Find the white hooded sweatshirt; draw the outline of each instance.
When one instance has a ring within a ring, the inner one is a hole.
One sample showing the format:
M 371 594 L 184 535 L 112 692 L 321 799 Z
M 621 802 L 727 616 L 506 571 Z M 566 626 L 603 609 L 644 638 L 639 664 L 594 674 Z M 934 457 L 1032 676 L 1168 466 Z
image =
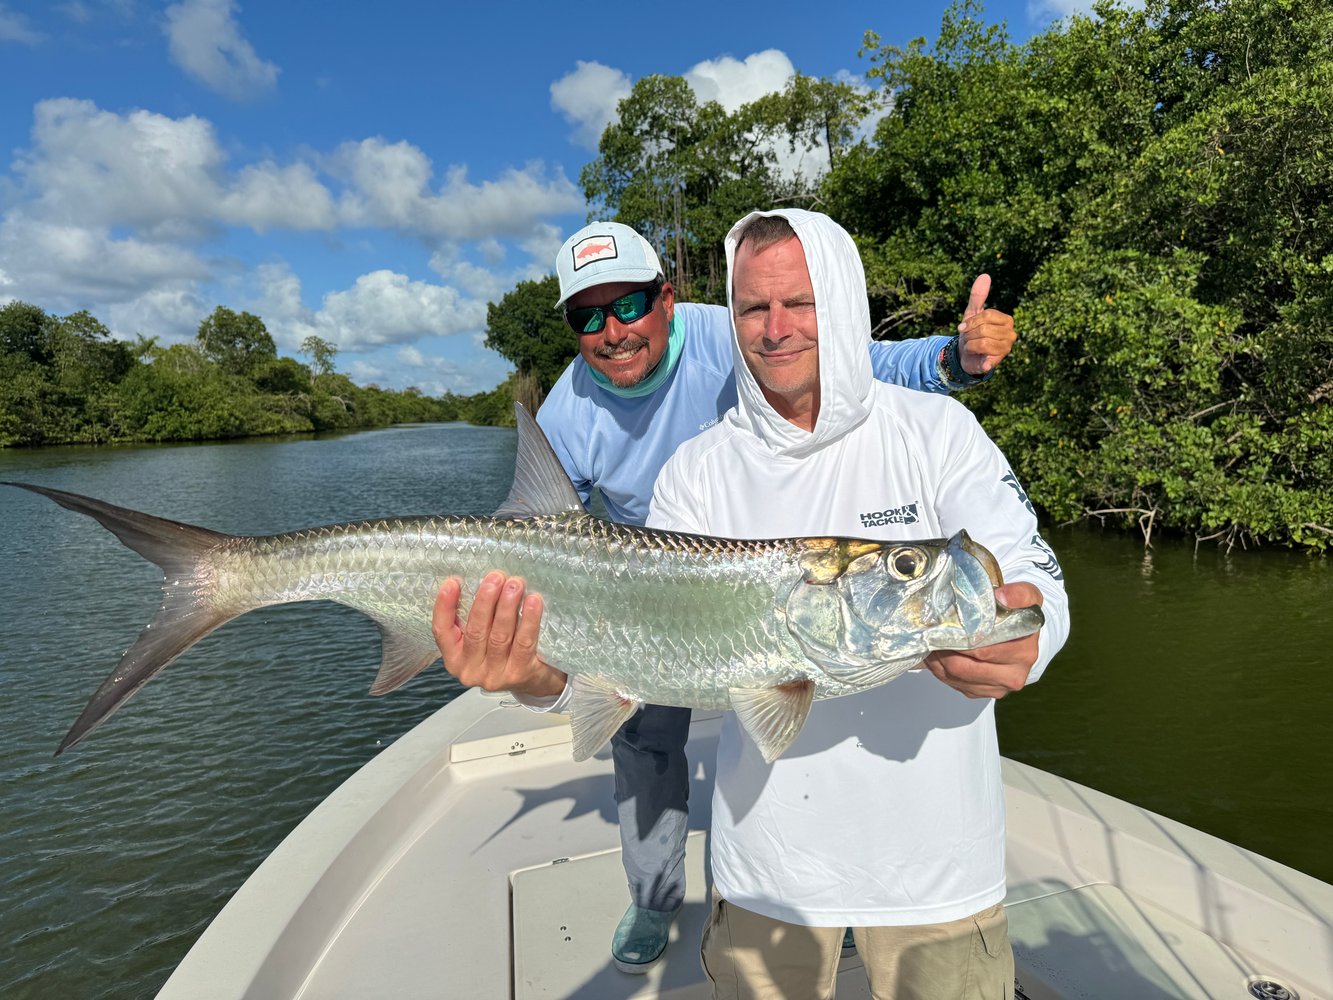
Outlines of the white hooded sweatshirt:
M 992 699 L 970 699 L 920 669 L 862 694 L 816 702 L 798 740 L 777 762 L 767 765 L 732 713 L 726 717 L 718 750 L 712 833 L 712 871 L 717 890 L 727 901 L 757 913 L 806 926 L 880 926 L 937 923 L 965 917 L 1001 901 L 1005 893 L 1003 796 Z M 821 404 L 813 433 L 787 422 L 768 403 L 733 338 L 739 404 L 716 425 L 680 447 L 657 479 L 647 525 L 745 539 L 830 534 L 877 539 L 936 539 L 964 529 L 994 553 L 1008 582 L 1028 581 L 1042 590 L 1046 620 L 1030 680 L 1035 680 L 1068 635 L 1068 611 L 1059 565 L 1038 533 L 1034 512 L 1005 459 L 966 408 L 950 399 L 875 382 L 865 351 L 871 325 L 860 257 L 848 234 L 825 216 L 794 209 L 782 212 L 794 228 L 804 249 L 815 293 Z M 735 261 L 736 236 L 749 217 L 734 227 L 725 242 L 729 274 Z

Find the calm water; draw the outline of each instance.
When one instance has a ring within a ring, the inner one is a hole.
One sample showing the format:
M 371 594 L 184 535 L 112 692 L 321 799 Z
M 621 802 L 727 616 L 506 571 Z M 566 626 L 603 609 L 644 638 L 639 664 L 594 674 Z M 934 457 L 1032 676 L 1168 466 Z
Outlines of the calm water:
M 311 605 L 258 612 L 230 624 L 192 650 L 82 746 L 56 760 L 53 747 L 157 605 L 159 573 L 91 522 L 21 490 L 0 490 L 0 892 L 0 997 L 150 997 L 215 913 L 290 828 L 357 767 L 452 697 L 459 690 L 436 668 L 384 699 L 365 694 L 378 666 L 378 636 L 367 619 L 335 606 Z M 1332 881 L 1326 845 L 1332 817 L 1333 757 L 1326 731 L 1333 690 L 1329 562 L 1273 551 L 1230 554 L 1160 543 L 1148 561 L 1136 540 L 1092 531 L 1048 531 L 1066 569 L 1074 612 L 1073 638 L 1040 684 L 1000 704 L 1004 752 L 1155 809 Z M 513 453 L 512 431 L 439 424 L 321 439 L 183 447 L 0 453 L 0 479 L 27 479 L 226 531 L 260 533 L 383 514 L 490 512 L 507 492 Z

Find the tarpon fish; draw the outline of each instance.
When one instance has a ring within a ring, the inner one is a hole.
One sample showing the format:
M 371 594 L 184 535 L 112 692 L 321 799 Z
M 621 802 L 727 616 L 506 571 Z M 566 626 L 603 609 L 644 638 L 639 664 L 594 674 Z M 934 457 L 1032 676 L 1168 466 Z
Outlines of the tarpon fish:
M 592 756 L 642 703 L 735 710 L 767 761 L 775 760 L 799 734 L 813 700 L 849 694 L 891 681 L 935 650 L 974 648 L 1031 634 L 1044 622 L 1040 607 L 1005 609 L 993 597 L 1003 578 L 992 554 L 961 531 L 951 539 L 901 542 L 832 537 L 740 541 L 615 524 L 588 515 L 535 420 L 517 406 L 519 441 L 515 479 L 506 501 L 493 516 L 420 516 L 351 522 L 268 536 L 233 536 L 118 507 L 98 500 L 26 483 L 11 483 L 97 520 L 125 544 L 163 569 L 163 604 L 60 742 L 58 754 L 82 741 L 165 667 L 215 628 L 249 611 L 284 603 L 326 600 L 356 608 L 377 621 L 383 639 L 382 664 L 370 692 L 378 695 L 396 689 L 440 657 L 431 629 L 432 608 L 441 582 L 450 575 L 462 578 L 464 613 L 482 576 L 494 568 L 520 577 L 545 599 L 539 651 L 544 660 L 569 674 L 574 758 Z

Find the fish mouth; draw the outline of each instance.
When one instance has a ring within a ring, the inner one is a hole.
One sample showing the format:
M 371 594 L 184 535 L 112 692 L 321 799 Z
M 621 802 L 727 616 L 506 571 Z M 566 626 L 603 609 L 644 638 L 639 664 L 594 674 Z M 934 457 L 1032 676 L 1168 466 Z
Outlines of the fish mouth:
M 994 556 L 987 548 L 973 541 L 965 530 L 959 530 L 953 541 L 964 551 L 979 563 L 989 579 L 993 589 L 1004 585 L 1002 570 Z

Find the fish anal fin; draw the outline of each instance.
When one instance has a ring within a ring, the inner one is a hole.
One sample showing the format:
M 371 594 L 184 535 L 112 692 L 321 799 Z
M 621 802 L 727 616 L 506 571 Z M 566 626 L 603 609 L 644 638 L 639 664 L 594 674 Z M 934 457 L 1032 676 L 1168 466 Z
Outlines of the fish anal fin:
M 798 736 L 810 711 L 816 688 L 814 681 L 808 678 L 801 678 L 772 687 L 753 689 L 729 689 L 729 698 L 741 724 L 758 748 L 767 763 L 772 763 L 786 751 Z
M 375 696 L 383 695 L 397 689 L 441 657 L 439 651 L 435 645 L 408 634 L 396 631 L 382 623 L 378 623 L 383 647 L 381 666 L 369 693 Z
M 610 740 L 613 735 L 638 709 L 642 703 L 624 695 L 614 687 L 598 678 L 580 675 L 571 677 L 569 684 L 573 685 L 570 697 L 570 720 L 573 737 L 573 759 L 578 762 L 588 759 Z

